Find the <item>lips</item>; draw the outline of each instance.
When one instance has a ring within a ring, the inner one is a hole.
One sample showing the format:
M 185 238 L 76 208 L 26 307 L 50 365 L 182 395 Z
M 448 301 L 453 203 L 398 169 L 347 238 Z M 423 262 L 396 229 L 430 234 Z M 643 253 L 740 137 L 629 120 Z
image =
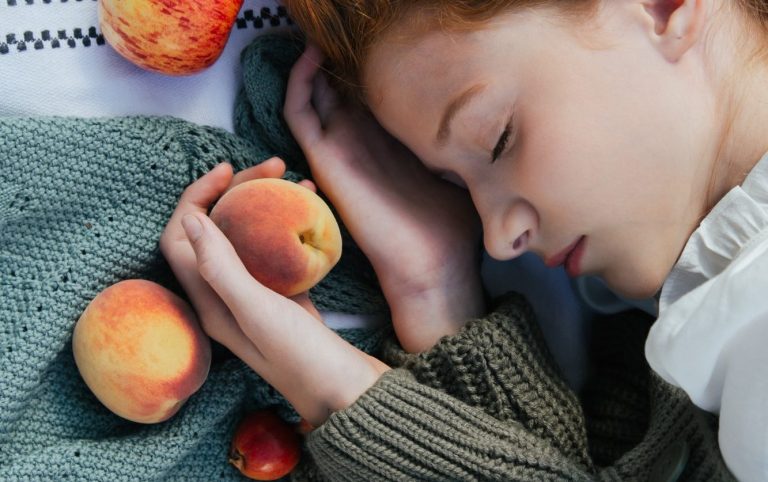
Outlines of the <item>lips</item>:
M 583 254 L 585 246 L 585 236 L 581 236 L 568 246 L 556 255 L 544 261 L 547 267 L 553 268 L 561 265 L 565 265 L 566 270 L 569 276 L 574 277 L 578 276 L 580 273 L 581 258 Z

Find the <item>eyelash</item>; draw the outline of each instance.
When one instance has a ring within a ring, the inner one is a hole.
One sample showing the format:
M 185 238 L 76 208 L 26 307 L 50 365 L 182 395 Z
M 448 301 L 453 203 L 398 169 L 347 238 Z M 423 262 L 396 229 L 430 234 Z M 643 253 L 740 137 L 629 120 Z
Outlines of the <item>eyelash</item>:
M 504 151 L 507 146 L 508 141 L 511 134 L 511 130 L 512 122 L 510 121 L 506 126 L 492 152 L 491 163 L 494 163 L 501 155 Z

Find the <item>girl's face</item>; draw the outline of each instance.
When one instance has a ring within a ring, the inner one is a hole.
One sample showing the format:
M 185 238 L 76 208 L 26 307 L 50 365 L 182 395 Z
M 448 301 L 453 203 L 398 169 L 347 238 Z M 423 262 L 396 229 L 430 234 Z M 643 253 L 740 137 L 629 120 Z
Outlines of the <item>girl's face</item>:
M 632 298 L 656 294 L 702 214 L 704 193 L 703 159 L 714 158 L 715 142 L 711 135 L 713 115 L 695 53 L 671 63 L 660 51 L 654 31 L 656 18 L 638 1 L 610 1 L 585 27 L 538 9 L 503 16 L 487 28 L 467 33 L 432 32 L 407 41 L 397 42 L 395 32 L 374 47 L 365 71 L 370 109 L 382 125 L 409 148 L 435 173 L 468 189 L 483 222 L 485 247 L 491 256 L 500 260 L 511 259 L 530 249 L 551 266 L 564 264 L 571 275 L 598 274 L 616 291 Z

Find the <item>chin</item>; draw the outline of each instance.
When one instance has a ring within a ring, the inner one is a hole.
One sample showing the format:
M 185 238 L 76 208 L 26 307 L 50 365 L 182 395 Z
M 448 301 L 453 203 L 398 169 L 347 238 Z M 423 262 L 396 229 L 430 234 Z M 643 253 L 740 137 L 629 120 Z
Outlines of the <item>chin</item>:
M 605 283 L 616 293 L 628 299 L 645 299 L 653 297 L 658 293 L 662 286 L 667 274 L 666 272 L 661 273 L 650 270 L 641 270 L 625 269 L 620 273 L 609 273 L 603 276 Z

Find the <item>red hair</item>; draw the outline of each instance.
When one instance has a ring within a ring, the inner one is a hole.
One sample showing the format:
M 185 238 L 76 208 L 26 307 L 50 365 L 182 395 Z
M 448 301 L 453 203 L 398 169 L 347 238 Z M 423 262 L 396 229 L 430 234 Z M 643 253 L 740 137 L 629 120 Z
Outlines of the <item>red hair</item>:
M 330 72 L 333 85 L 346 97 L 364 101 L 364 88 L 361 77 L 361 73 L 371 47 L 396 25 L 403 25 L 422 33 L 429 28 L 440 28 L 457 31 L 476 29 L 499 14 L 518 9 L 548 6 L 554 6 L 567 11 L 591 12 L 598 2 L 593 0 L 370 0 L 283 0 L 290 16 L 309 39 L 318 45 L 327 58 L 326 68 Z
M 476 29 L 499 14 L 511 11 L 541 7 L 556 8 L 565 14 L 592 14 L 599 4 L 599 0 L 283 0 L 290 16 L 309 39 L 318 45 L 327 57 L 326 69 L 331 73 L 331 82 L 346 97 L 364 102 L 364 87 L 361 77 L 361 73 L 371 47 L 396 25 L 405 25 L 414 33 L 425 32 L 429 28 L 440 28 L 457 31 Z M 768 0 L 736 0 L 736 4 L 746 17 L 763 27 L 768 26 Z

